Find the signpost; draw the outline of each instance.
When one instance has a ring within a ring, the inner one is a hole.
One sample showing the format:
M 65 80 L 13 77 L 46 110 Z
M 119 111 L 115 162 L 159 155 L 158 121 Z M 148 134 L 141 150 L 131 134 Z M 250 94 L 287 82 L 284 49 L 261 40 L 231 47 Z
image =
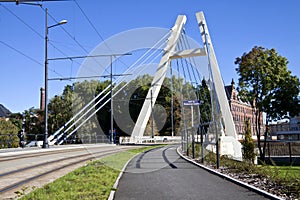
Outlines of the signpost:
M 201 101 L 199 100 L 184 100 L 183 103 L 184 106 L 191 106 L 191 121 L 192 125 L 191 129 L 192 135 L 192 149 L 193 159 L 195 155 L 194 154 L 194 146 L 195 141 L 193 140 L 195 140 L 194 133 L 195 135 L 194 130 L 194 123 L 193 110 L 193 106 L 197 106 L 201 105 Z M 188 148 L 189 150 L 188 143 L 188 136 L 186 137 L 187 139 L 187 156 L 189 152 Z

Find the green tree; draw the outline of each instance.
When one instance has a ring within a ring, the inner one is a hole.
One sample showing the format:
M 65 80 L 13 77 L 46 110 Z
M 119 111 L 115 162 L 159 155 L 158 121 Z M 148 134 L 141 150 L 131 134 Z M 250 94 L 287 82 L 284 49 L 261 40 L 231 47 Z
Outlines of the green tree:
M 23 113 L 24 122 L 25 138 L 30 141 L 33 140 L 41 140 L 43 139 L 44 127 L 44 114 L 42 110 L 38 109 L 36 109 L 32 107 L 27 110 L 26 109 Z
M 200 107 L 201 119 L 201 123 L 206 123 L 211 121 L 211 104 L 210 93 L 205 79 L 203 79 L 201 85 L 199 86 L 198 87 L 197 91 L 201 105 L 198 107 Z
M 254 160 L 256 155 L 255 154 L 255 145 L 253 140 L 252 137 L 251 129 L 250 124 L 248 120 L 246 120 L 245 123 L 245 130 L 244 139 L 241 143 L 243 146 L 243 159 L 247 162 L 251 162 L 249 163 L 254 164 Z
M 0 148 L 15 148 L 19 146 L 19 139 L 17 135 L 19 130 L 10 120 L 8 120 L 0 118 Z
M 68 85 L 64 88 L 62 95 L 57 95 L 53 97 L 50 101 L 48 105 L 48 112 L 49 110 L 48 119 L 48 129 L 49 135 L 53 134 L 54 133 L 68 121 L 71 119 L 72 115 L 72 95 L 73 93 L 72 86 Z
M 265 157 L 266 139 L 268 130 L 265 130 L 264 135 L 264 139 L 263 146 L 260 139 L 261 133 L 262 124 L 261 120 L 263 111 L 266 115 L 266 126 L 272 120 L 278 120 L 289 114 L 291 115 L 299 113 L 299 106 L 297 97 L 299 93 L 299 80 L 296 76 L 292 76 L 290 71 L 287 68 L 288 62 L 286 58 L 281 56 L 273 49 L 266 49 L 262 47 L 255 47 L 249 52 L 244 54 L 240 57 L 236 58 L 235 62 L 238 66 L 236 70 L 239 76 L 239 95 L 242 99 L 242 100 L 250 102 L 255 111 L 256 132 L 260 157 L 263 161 Z

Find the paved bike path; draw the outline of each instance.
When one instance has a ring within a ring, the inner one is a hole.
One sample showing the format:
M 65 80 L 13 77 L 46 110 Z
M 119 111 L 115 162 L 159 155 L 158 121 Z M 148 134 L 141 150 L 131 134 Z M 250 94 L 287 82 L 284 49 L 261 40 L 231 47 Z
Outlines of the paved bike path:
M 119 182 L 119 184 L 115 194 L 115 200 L 161 200 L 171 199 L 173 200 L 204 199 L 215 200 L 213 199 L 248 200 L 253 200 L 268 199 L 256 193 L 210 173 L 186 161 L 179 156 L 176 151 L 177 146 L 167 146 L 162 148 L 152 150 L 141 154 L 131 160 Z

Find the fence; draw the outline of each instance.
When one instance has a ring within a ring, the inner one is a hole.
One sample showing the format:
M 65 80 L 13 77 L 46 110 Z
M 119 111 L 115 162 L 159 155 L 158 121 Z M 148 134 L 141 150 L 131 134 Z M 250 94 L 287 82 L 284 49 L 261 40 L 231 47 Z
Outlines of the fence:
M 300 156 L 300 141 L 283 141 L 285 142 L 279 141 L 267 141 L 266 148 L 266 156 L 270 157 L 273 156 Z
M 265 155 L 266 157 L 266 162 L 274 162 L 277 164 L 285 164 L 296 165 L 300 165 L 300 141 L 267 141 L 266 146 L 266 151 Z
M 7 148 L 11 148 L 24 147 L 24 146 L 28 147 L 41 146 L 43 142 L 44 136 L 44 134 L 28 134 L 28 133 L 23 136 L 19 134 L 0 134 L 0 149 Z M 68 139 L 64 141 L 64 144 L 76 144 L 81 143 L 86 144 L 105 143 L 109 143 L 109 140 L 110 141 L 108 137 L 102 134 L 98 135 L 90 135 L 86 134 L 88 135 L 83 135 L 79 137 L 73 137 Z M 20 139 L 22 136 L 22 140 Z

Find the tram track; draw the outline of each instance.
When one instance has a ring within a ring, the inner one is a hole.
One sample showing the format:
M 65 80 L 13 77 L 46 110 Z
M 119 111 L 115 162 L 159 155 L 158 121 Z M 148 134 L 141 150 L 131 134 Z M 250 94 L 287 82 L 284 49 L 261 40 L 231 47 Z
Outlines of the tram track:
M 51 155 L 56 154 L 65 153 L 69 152 L 82 151 L 83 148 L 84 150 L 84 146 L 81 146 L 83 147 L 79 147 L 70 149 L 63 149 L 57 150 L 53 149 L 53 151 L 41 152 L 27 152 L 23 154 L 12 155 L 8 155 L 2 156 L 0 153 L 0 163 L 2 162 L 6 162 L 8 161 L 22 159 L 34 157 L 39 156 Z M 90 149 L 93 148 L 100 148 L 98 147 L 89 147 Z
M 17 169 L 14 169 L 0 174 L 0 181 L 1 185 L 0 190 L 0 198 L 4 197 L 11 198 L 15 191 L 22 187 L 30 185 L 34 186 L 33 182 L 43 178 L 51 175 L 55 176 L 61 171 L 68 171 L 69 167 L 74 169 L 74 166 L 80 166 L 88 161 L 97 159 L 112 154 L 130 149 L 131 147 L 114 147 L 116 148 L 104 149 L 99 149 L 98 151 L 86 153 L 79 153 L 78 155 L 74 155 L 59 159 L 50 161 L 46 161 L 41 163 L 31 165 Z M 68 151 L 60 151 L 65 153 Z

